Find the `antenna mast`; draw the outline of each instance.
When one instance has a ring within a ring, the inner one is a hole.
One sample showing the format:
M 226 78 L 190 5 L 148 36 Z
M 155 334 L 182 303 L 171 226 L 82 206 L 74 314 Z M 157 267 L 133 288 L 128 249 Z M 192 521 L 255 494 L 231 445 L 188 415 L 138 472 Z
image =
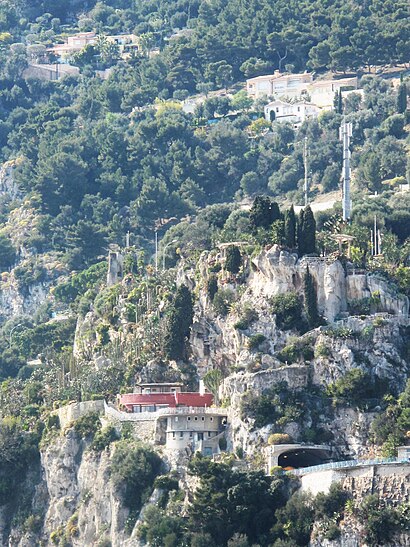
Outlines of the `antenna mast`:
M 339 133 L 340 140 L 343 142 L 343 162 L 342 175 L 343 185 L 342 196 L 343 216 L 343 220 L 346 221 L 350 220 L 351 214 L 350 182 L 351 180 L 350 157 L 350 138 L 352 135 L 352 124 L 345 121 L 342 122 Z
M 304 144 L 303 156 L 304 168 L 304 190 L 305 206 L 309 205 L 308 204 L 308 193 L 309 189 L 308 184 L 308 151 L 307 142 L 307 138 L 305 135 Z

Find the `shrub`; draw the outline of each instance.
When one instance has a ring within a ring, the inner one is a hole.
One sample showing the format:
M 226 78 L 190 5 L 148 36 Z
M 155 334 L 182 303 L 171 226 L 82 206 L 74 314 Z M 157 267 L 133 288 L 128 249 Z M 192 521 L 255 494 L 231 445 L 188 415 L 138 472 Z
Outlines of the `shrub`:
M 248 307 L 244 307 L 240 319 L 234 324 L 234 328 L 240 330 L 246 330 L 253 322 L 257 321 L 259 317 L 257 312 L 252 308 Z
M 119 439 L 119 436 L 114 426 L 109 425 L 98 431 L 95 434 L 94 439 L 91 445 L 91 449 L 95 451 L 102 451 L 107 447 L 113 442 Z
M 279 328 L 283 330 L 289 330 L 293 328 L 301 327 L 302 322 L 301 320 L 302 306 L 297 293 L 293 292 L 282 294 L 276 296 L 271 299 L 272 313 L 276 315 L 276 322 Z
M 330 384 L 327 389 L 329 395 L 335 398 L 336 402 L 339 400 L 348 404 L 365 405 L 367 400 L 374 398 L 379 398 L 387 391 L 388 387 L 385 380 L 380 380 L 376 375 L 373 379 L 368 373 L 358 368 L 350 370 L 341 378 Z
M 257 350 L 262 343 L 266 340 L 265 336 L 259 333 L 250 337 L 248 341 L 248 349 L 251 351 Z
M 126 440 L 122 440 L 117 443 L 112 460 L 111 473 L 115 485 L 123 490 L 123 497 L 125 505 L 132 511 L 138 511 L 150 495 L 154 481 L 160 470 L 161 466 L 161 460 L 155 452 L 139 443 Z
M 93 437 L 100 428 L 101 424 L 99 415 L 95 412 L 91 412 L 82 416 L 75 421 L 74 425 L 74 429 L 78 436 L 81 438 Z
M 235 295 L 233 291 L 229 289 L 219 289 L 215 295 L 213 301 L 213 306 L 216 313 L 222 317 L 226 317 L 229 312 L 232 305 L 235 299 Z
M 301 360 L 311 360 L 314 356 L 314 352 L 312 346 L 312 341 L 309 339 L 305 339 L 301 338 L 286 346 L 277 354 L 278 359 L 283 363 L 287 362 L 289 364 L 295 363 Z
M 321 357 L 327 357 L 331 355 L 331 351 L 329 347 L 325 344 L 324 343 L 320 343 L 315 346 L 314 351 L 314 355 L 316 358 Z
M 292 438 L 287 434 L 279 433 L 274 433 L 269 436 L 268 440 L 268 444 L 270 445 L 281 444 L 288 444 L 292 442 Z

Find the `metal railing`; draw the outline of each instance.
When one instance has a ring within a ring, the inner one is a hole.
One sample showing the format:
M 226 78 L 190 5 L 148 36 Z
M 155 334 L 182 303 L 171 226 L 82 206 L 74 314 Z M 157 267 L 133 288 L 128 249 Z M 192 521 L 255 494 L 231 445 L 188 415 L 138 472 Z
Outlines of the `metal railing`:
M 297 475 L 298 476 L 310 473 L 336 469 L 341 469 L 376 465 L 391 464 L 410 463 L 410 460 L 406 459 L 388 458 L 383 459 L 361 460 L 351 460 L 335 462 L 302 468 L 288 471 L 289 474 Z
M 227 415 L 227 409 L 216 407 L 194 407 L 164 408 L 151 412 L 144 412 L 136 413 L 120 411 L 104 402 L 105 415 L 120 421 L 153 421 L 162 416 L 177 415 L 201 415 L 205 414 L 216 415 L 214 414 L 225 416 Z

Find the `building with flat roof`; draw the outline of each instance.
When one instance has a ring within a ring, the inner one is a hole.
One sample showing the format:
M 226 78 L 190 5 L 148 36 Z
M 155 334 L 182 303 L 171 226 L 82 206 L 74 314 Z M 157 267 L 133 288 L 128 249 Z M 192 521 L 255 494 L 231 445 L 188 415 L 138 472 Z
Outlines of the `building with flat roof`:
M 321 111 L 321 109 L 315 105 L 305 101 L 300 101 L 293 103 L 285 102 L 278 99 L 267 104 L 264 108 L 265 119 L 268 121 L 285 122 L 289 122 L 295 125 L 299 125 L 308 118 L 314 118 L 318 116 Z

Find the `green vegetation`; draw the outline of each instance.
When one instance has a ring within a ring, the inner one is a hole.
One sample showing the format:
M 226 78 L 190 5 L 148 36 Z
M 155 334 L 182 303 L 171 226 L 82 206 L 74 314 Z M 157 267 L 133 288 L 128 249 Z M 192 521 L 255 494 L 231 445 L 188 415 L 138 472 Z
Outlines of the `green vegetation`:
M 404 444 L 409 436 L 410 426 L 410 381 L 408 381 L 405 390 L 396 398 L 389 396 L 385 396 L 385 410 L 375 418 L 372 424 L 372 428 L 374 439 L 377 444 L 382 445 L 383 454 L 388 457 L 395 457 L 397 447 Z
M 111 474 L 113 482 L 122 490 L 124 502 L 129 509 L 137 516 L 137 512 L 150 495 L 152 490 L 155 478 L 159 474 L 161 467 L 161 461 L 157 454 L 149 448 L 144 446 L 139 443 L 127 439 L 120 441 L 116 444 L 114 454 L 112 459 Z
M 344 405 L 352 405 L 361 408 L 365 408 L 374 401 L 379 401 L 388 390 L 388 382 L 379 378 L 377 375 L 373 376 L 359 368 L 355 368 L 350 370 L 342 377 L 336 381 L 328 385 L 327 390 L 328 394 L 334 398 L 336 404 L 340 403 Z
M 302 307 L 300 300 L 296 292 L 288 292 L 288 293 L 277 295 L 271 299 L 271 306 L 272 312 L 276 317 L 276 323 L 279 328 L 283 330 L 288 330 L 296 328 L 300 330 L 303 329 L 303 323 L 301 319 Z
M 181 285 L 177 290 L 168 318 L 167 329 L 165 336 L 164 347 L 167 356 L 171 359 L 183 359 L 185 352 L 185 343 L 188 336 L 193 317 L 193 309 L 192 296 L 187 286 Z

